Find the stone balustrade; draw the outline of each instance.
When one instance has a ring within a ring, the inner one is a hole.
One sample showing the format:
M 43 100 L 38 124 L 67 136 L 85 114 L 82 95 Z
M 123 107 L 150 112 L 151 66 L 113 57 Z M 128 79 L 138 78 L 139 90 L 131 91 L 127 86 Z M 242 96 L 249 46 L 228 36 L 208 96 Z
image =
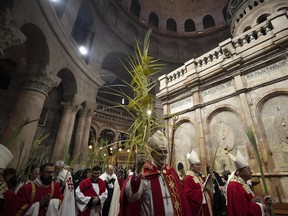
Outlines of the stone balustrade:
M 265 42 L 270 44 L 276 34 L 283 34 L 282 31 L 288 31 L 288 24 L 282 25 L 284 23 L 288 23 L 287 12 L 285 11 L 280 11 L 270 17 L 264 22 L 234 38 L 230 38 L 220 43 L 218 47 L 195 59 L 191 59 L 182 66 L 168 74 L 159 77 L 160 85 L 160 93 L 157 95 L 165 95 L 167 92 L 177 88 L 177 89 L 185 87 L 184 83 L 191 83 L 186 79 L 193 79 L 193 82 L 200 79 L 208 76 L 207 73 L 209 73 L 210 78 L 214 73 L 218 73 L 222 66 L 228 62 L 235 61 L 239 58 L 246 58 L 248 56 L 252 58 L 262 54 L 265 46 L 269 46 Z M 252 48 L 255 48 L 252 53 Z

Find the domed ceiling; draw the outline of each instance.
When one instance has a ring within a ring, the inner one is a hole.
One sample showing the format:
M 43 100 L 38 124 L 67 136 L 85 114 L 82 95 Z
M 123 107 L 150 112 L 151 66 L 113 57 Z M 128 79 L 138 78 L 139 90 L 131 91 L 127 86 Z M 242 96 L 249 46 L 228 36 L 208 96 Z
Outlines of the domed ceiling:
M 231 36 L 229 27 L 226 21 L 226 13 L 229 0 L 128 0 L 106 0 L 98 1 L 94 0 L 94 4 L 98 12 L 118 37 L 126 44 L 133 48 L 135 44 L 135 38 L 141 42 L 149 28 L 154 29 L 150 38 L 150 55 L 163 61 L 166 68 L 161 73 L 167 73 L 179 67 L 192 58 L 196 58 L 215 48 L 223 41 L 227 39 Z M 114 84 L 118 82 L 116 77 L 121 77 L 126 72 L 120 70 L 117 65 L 117 70 L 111 66 L 116 65 L 115 62 L 122 58 L 114 52 L 112 55 L 108 54 L 103 63 L 101 77 L 106 83 Z
M 212 30 L 208 28 L 213 28 L 213 31 L 226 25 L 226 11 L 229 0 L 201 0 L 203 1 L 195 0 L 140 0 L 116 0 L 127 13 L 132 15 L 133 19 L 137 19 L 145 26 L 149 26 L 154 28 L 154 32 L 164 33 L 168 34 L 172 32 L 176 32 L 178 36 L 190 34 L 191 35 Z M 173 22 L 176 28 L 173 29 Z

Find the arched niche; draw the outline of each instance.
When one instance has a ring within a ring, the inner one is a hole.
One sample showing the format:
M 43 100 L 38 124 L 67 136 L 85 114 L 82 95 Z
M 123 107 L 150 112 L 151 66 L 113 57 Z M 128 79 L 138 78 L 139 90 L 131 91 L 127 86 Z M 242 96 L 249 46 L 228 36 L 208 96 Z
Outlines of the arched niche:
M 177 129 L 175 130 L 174 139 L 174 146 L 175 144 L 174 150 L 175 154 L 173 160 L 177 162 L 182 161 L 184 164 L 186 171 L 188 167 L 188 162 L 186 158 L 187 153 L 190 153 L 192 149 L 194 150 L 200 155 L 199 141 L 198 138 L 197 132 L 195 127 L 191 122 L 187 120 L 184 120 L 177 123 Z
M 252 146 L 250 146 L 248 138 L 245 132 L 245 124 L 240 114 L 235 107 L 230 107 L 226 105 L 225 107 L 220 107 L 216 109 L 208 116 L 207 120 L 207 124 L 208 130 L 206 134 L 206 149 L 207 161 L 211 167 L 213 161 L 215 161 L 214 166 L 215 170 L 222 171 L 225 169 L 234 170 L 234 167 L 227 153 L 236 154 L 236 150 L 240 150 L 241 152 L 246 158 L 255 159 L 253 152 Z
M 63 92 L 63 100 L 70 103 L 73 98 L 77 93 L 77 83 L 76 79 L 74 75 L 69 69 L 65 68 L 62 68 L 57 74 L 58 77 L 61 78 L 61 85 L 58 87 L 62 88 Z
M 35 25 L 30 23 L 26 23 L 21 27 L 21 31 L 25 34 L 26 38 L 27 38 L 25 42 L 26 56 L 26 64 L 29 65 L 39 65 L 44 66 L 49 64 L 49 50 L 45 35 L 39 27 Z
M 283 171 L 287 171 L 288 155 L 288 106 L 287 108 L 288 100 L 288 91 L 278 91 L 268 94 L 257 104 L 256 111 L 257 120 L 259 121 L 259 127 L 261 135 L 264 139 L 264 144 L 267 151 L 266 154 L 270 154 L 273 160 L 274 166 L 271 166 L 275 172 Z

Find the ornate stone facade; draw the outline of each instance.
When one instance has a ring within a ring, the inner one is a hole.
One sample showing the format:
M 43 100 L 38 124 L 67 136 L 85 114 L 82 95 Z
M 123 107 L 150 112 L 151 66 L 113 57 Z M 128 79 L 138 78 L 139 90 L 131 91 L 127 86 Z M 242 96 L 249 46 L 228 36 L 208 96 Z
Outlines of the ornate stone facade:
M 177 127 L 174 136 L 175 150 L 173 156 L 174 166 L 179 162 L 185 162 L 185 155 L 193 149 L 197 151 L 204 165 L 210 165 L 216 153 L 215 168 L 221 173 L 224 169 L 233 170 L 233 166 L 226 153 L 235 153 L 237 148 L 248 158 L 255 176 L 260 176 L 259 169 L 252 146 L 245 132 L 246 128 L 251 128 L 256 138 L 261 159 L 270 193 L 278 200 L 288 202 L 287 188 L 288 180 L 287 158 L 288 150 L 287 126 L 288 82 L 288 39 L 287 10 L 272 10 L 274 2 L 276 6 L 278 1 L 265 1 L 266 7 L 275 12 L 267 16 L 267 20 L 255 26 L 249 30 L 230 39 L 222 41 L 218 47 L 199 57 L 186 62 L 183 66 L 159 78 L 160 84 L 160 91 L 157 96 L 163 103 L 167 124 L 172 126 L 174 116 L 178 116 Z M 172 137 L 172 127 L 167 127 L 168 135 Z M 251 19 L 248 13 L 246 19 Z M 229 50 L 229 55 L 224 54 Z M 286 6 L 282 4 L 282 9 Z

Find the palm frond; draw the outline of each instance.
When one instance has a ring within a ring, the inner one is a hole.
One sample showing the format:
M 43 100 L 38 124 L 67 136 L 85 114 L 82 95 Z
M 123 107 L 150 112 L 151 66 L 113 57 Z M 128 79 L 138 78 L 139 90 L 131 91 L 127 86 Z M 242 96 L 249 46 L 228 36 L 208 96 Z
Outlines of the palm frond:
M 246 128 L 246 134 L 249 140 L 252 145 L 255 155 L 255 156 L 260 173 L 262 182 L 263 184 L 265 195 L 268 196 L 269 194 L 265 178 L 264 172 L 262 166 L 262 162 L 261 162 L 258 148 L 257 143 L 255 137 L 251 128 Z M 274 214 L 272 206 L 268 205 L 271 215 L 275 215 Z
M 11 146 L 15 140 L 19 135 L 25 126 L 32 123 L 36 121 L 38 121 L 38 119 L 32 120 L 31 120 L 28 118 L 26 118 L 26 119 L 22 121 L 14 131 L 9 135 L 7 139 L 3 144 L 5 146 L 6 146 L 9 150 Z

